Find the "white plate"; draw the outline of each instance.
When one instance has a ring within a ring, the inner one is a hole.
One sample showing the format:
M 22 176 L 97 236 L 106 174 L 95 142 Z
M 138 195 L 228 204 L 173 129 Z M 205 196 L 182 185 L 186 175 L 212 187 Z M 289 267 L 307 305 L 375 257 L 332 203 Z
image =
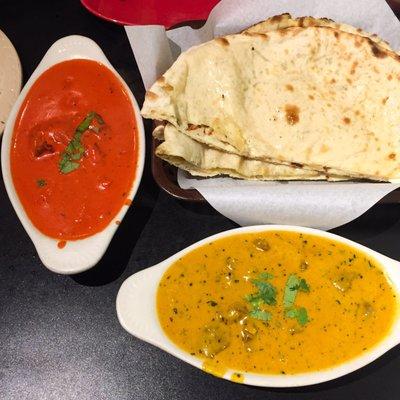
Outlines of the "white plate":
M 156 296 L 160 280 L 165 272 L 173 263 L 186 254 L 203 245 L 216 240 L 242 233 L 264 232 L 274 230 L 289 231 L 315 235 L 340 242 L 359 250 L 379 262 L 387 277 L 392 283 L 394 291 L 400 296 L 400 263 L 359 244 L 328 232 L 302 227 L 279 225 L 270 225 L 266 226 L 253 226 L 235 229 L 217 234 L 192 245 L 160 263 L 137 273 L 125 280 L 120 289 L 116 301 L 116 307 L 118 318 L 121 324 L 129 333 L 162 349 L 180 359 L 202 370 L 203 360 L 191 355 L 178 347 L 166 336 L 158 320 L 156 304 Z M 306 373 L 280 375 L 247 373 L 229 370 L 224 374 L 223 379 L 231 380 L 233 372 L 239 372 L 243 374 L 245 384 L 268 387 L 291 387 L 311 385 L 331 380 L 347 374 L 360 368 L 370 363 L 400 343 L 400 316 L 398 311 L 397 317 L 387 336 L 374 347 L 358 356 L 343 363 L 324 370 Z
M 16 51 L 12 44 L 5 34 L 0 29 L 0 136 L 4 129 L 5 123 L 12 107 L 15 102 L 21 89 L 22 73 L 21 65 Z
M 44 235 L 31 223 L 17 195 L 12 179 L 10 165 L 10 150 L 15 120 L 20 107 L 32 85 L 45 70 L 60 62 L 73 59 L 87 59 L 100 62 L 111 70 L 123 85 L 130 98 L 136 116 L 138 156 L 134 180 L 130 189 L 128 198 L 133 199 L 137 191 L 142 176 L 145 154 L 145 140 L 143 123 L 138 105 L 129 88 L 109 62 L 100 48 L 95 42 L 86 37 L 74 35 L 60 39 L 51 46 L 23 89 L 11 112 L 4 131 L 1 159 L 4 182 L 11 202 L 20 220 L 35 246 L 41 260 L 46 267 L 55 272 L 63 274 L 74 274 L 89 269 L 97 263 L 105 252 L 117 228 L 116 220 L 121 222 L 128 208 L 124 205 L 107 227 L 102 231 L 90 237 L 74 241 L 68 241 L 66 246 L 62 250 L 57 247 L 58 240 Z

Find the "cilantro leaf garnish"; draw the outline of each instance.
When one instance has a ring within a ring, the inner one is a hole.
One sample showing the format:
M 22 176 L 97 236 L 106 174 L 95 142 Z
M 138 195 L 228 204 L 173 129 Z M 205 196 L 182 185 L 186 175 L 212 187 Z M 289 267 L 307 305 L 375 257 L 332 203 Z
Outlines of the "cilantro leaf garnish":
M 290 318 L 297 319 L 297 322 L 302 326 L 303 326 L 309 322 L 307 311 L 304 307 L 299 307 L 301 308 L 292 308 L 287 310 L 286 313 L 286 317 Z
M 80 164 L 79 162 L 83 156 L 85 150 L 81 140 L 83 133 L 91 127 L 91 123 L 95 120 L 101 125 L 104 125 L 104 121 L 100 115 L 93 111 L 88 113 L 84 120 L 80 123 L 76 129 L 73 137 L 62 154 L 59 163 L 59 168 L 60 172 L 66 174 L 71 172 L 79 168 Z
M 299 285 L 298 290 L 305 292 L 309 292 L 310 290 L 310 288 L 305 279 L 301 279 Z
M 293 274 L 288 277 L 284 291 L 284 297 L 283 301 L 286 312 L 286 317 L 296 319 L 298 323 L 302 326 L 309 322 L 307 311 L 304 307 L 297 308 L 293 307 L 294 305 L 297 294 L 299 291 L 308 293 L 311 290 L 305 279 L 301 279 L 295 274 Z
M 271 313 L 262 308 L 268 304 L 269 306 L 276 305 L 277 288 L 267 281 L 273 278 L 272 274 L 265 272 L 263 272 L 258 275 L 257 279 L 252 279 L 251 283 L 259 290 L 244 297 L 251 306 L 248 316 L 255 319 L 266 322 L 272 318 Z M 286 317 L 296 319 L 299 324 L 303 326 L 309 322 L 307 311 L 304 307 L 294 307 L 295 300 L 298 292 L 309 292 L 310 288 L 305 279 L 299 278 L 296 274 L 292 274 L 288 278 L 285 286 L 283 302 Z
M 270 305 L 275 305 L 276 303 L 276 293 L 277 293 L 276 289 L 271 283 L 260 280 L 255 279 L 251 281 L 253 285 L 257 287 L 259 291 L 258 292 L 258 296 L 265 304 Z
M 258 309 L 253 309 L 255 310 L 251 310 L 248 314 L 250 318 L 251 317 L 265 322 L 270 320 L 271 318 L 271 313 L 270 313 L 267 311 L 262 310 Z
M 262 272 L 258 275 L 258 279 L 265 279 L 263 280 L 273 279 L 274 277 L 275 276 L 270 273 L 266 272 Z
M 284 308 L 288 308 L 292 307 L 295 301 L 298 291 L 309 292 L 310 288 L 305 279 L 301 279 L 295 274 L 291 274 L 287 280 L 286 285 L 284 291 Z
M 257 319 L 265 322 L 270 320 L 271 314 L 267 311 L 260 308 L 264 305 L 276 305 L 276 297 L 277 291 L 275 287 L 269 282 L 267 282 L 268 279 L 272 279 L 273 275 L 266 272 L 263 272 L 258 275 L 258 279 L 251 280 L 251 282 L 258 290 L 257 292 L 245 296 L 246 301 L 250 303 L 251 309 L 248 314 L 249 317 Z
M 263 301 L 261 297 L 260 297 L 258 293 L 253 293 L 255 294 L 252 294 L 245 296 L 245 298 L 251 305 L 253 309 L 256 309 L 260 307 L 261 304 L 262 306 Z

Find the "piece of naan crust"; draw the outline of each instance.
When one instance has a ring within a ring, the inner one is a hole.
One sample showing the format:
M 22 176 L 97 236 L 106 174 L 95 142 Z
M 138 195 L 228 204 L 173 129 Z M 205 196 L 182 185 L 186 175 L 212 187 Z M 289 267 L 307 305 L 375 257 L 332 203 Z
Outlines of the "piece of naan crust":
M 147 94 L 142 113 L 145 117 L 169 121 L 181 131 L 195 139 L 212 147 L 246 157 L 274 163 L 295 164 L 331 174 L 396 182 L 400 178 L 398 127 L 400 123 L 399 103 L 400 99 L 400 57 L 394 52 L 382 47 L 370 38 L 327 27 L 312 26 L 308 27 L 291 27 L 266 33 L 247 33 L 219 38 L 193 48 L 182 54 L 170 69 L 153 86 Z
M 366 32 L 360 28 L 356 28 L 350 25 L 342 23 L 338 23 L 328 18 L 316 18 L 308 16 L 302 17 L 294 18 L 288 13 L 277 15 L 260 22 L 246 29 L 241 33 L 266 33 L 268 32 L 291 27 L 310 27 L 314 26 L 325 27 L 330 27 L 341 31 L 358 35 L 369 38 L 384 48 L 391 50 L 389 44 L 375 34 Z
M 273 164 L 255 160 L 247 159 L 238 155 L 214 149 L 192 139 L 183 133 L 178 131 L 173 125 L 167 124 L 166 126 L 160 127 L 155 130 L 154 134 L 158 139 L 162 138 L 164 140 L 156 149 L 156 155 L 179 168 L 183 169 L 196 176 L 209 177 L 220 175 L 225 175 L 236 178 L 255 180 L 319 180 L 326 179 L 326 175 L 314 171 L 291 167 L 284 165 Z

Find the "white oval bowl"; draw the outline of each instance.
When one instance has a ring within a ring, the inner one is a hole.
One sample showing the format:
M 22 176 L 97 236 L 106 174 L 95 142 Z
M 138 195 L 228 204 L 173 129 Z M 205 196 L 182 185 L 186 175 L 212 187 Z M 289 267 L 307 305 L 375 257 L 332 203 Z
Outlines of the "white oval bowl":
M 145 155 L 145 139 L 143 123 L 138 105 L 130 89 L 108 60 L 98 45 L 90 39 L 79 35 L 74 35 L 60 39 L 51 46 L 35 70 L 26 84 L 12 109 L 6 124 L 3 137 L 1 160 L 3 177 L 6 189 L 11 202 L 21 222 L 32 241 L 43 264 L 52 271 L 62 274 L 73 274 L 84 271 L 94 266 L 101 258 L 105 252 L 118 226 L 116 220 L 121 222 L 129 207 L 124 205 L 106 228 L 100 232 L 83 239 L 67 241 L 65 248 L 59 249 L 57 244 L 60 240 L 45 235 L 34 226 L 27 215 L 19 199 L 13 183 L 10 164 L 10 153 L 15 121 L 21 106 L 27 94 L 34 83 L 45 71 L 54 65 L 64 61 L 75 59 L 84 59 L 93 60 L 101 63 L 113 72 L 122 84 L 130 99 L 135 115 L 137 130 L 137 139 L 136 143 L 138 154 L 135 176 L 127 198 L 132 200 L 138 189 L 142 175 Z
M 165 271 L 176 261 L 181 257 L 195 249 L 212 241 L 242 233 L 253 233 L 279 230 L 309 234 L 337 241 L 350 246 L 363 252 L 378 262 L 392 283 L 394 291 L 400 296 L 400 263 L 355 242 L 327 232 L 309 228 L 279 225 L 270 225 L 268 226 L 253 226 L 234 229 L 211 236 L 188 247 L 162 262 L 154 266 L 136 273 L 124 281 L 117 296 L 116 307 L 118 318 L 123 328 L 133 335 L 162 349 L 180 359 L 196 367 L 201 369 L 204 361 L 188 353 L 177 346 L 167 337 L 159 323 L 156 306 L 156 296 L 159 283 Z M 296 387 L 317 384 L 337 378 L 350 373 L 370 363 L 395 346 L 400 343 L 400 316 L 398 311 L 397 316 L 387 336 L 374 347 L 361 355 L 343 363 L 324 370 L 289 375 L 263 374 L 248 373 L 229 369 L 222 378 L 229 380 L 234 372 L 242 373 L 244 378 L 243 384 L 265 387 Z

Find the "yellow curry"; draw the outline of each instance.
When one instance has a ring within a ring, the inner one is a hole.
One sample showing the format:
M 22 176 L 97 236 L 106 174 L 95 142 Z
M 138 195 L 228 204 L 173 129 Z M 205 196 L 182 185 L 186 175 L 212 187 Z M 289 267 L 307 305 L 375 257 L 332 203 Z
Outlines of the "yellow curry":
M 223 375 L 228 368 L 238 372 L 232 375 L 232 380 L 241 381 L 241 372 L 280 374 L 290 374 L 320 370 L 341 363 L 370 349 L 388 334 L 397 312 L 396 295 L 378 263 L 361 252 L 341 243 L 312 235 L 281 231 L 269 231 L 260 233 L 240 234 L 211 242 L 187 254 L 174 263 L 165 273 L 160 282 L 157 297 L 158 316 L 162 327 L 172 341 L 187 352 L 205 360 L 204 369 L 217 375 Z

